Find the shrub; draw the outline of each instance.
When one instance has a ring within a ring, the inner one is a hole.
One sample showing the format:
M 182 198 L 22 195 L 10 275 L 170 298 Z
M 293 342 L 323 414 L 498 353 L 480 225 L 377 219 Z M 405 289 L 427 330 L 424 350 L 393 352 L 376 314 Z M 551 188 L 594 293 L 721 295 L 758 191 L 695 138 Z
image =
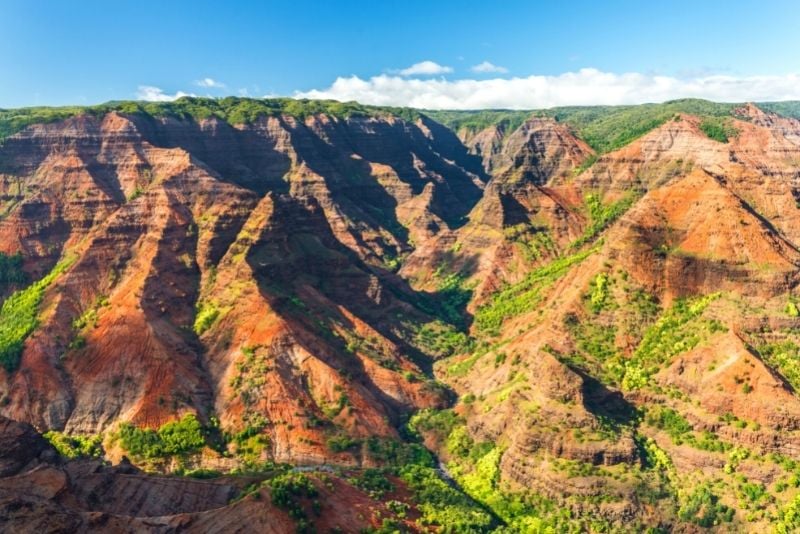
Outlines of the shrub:
M 427 353 L 436 358 L 442 358 L 467 352 L 473 348 L 472 342 L 467 334 L 459 331 L 453 326 L 442 321 L 436 320 L 425 324 L 416 331 L 415 343 Z
M 608 296 L 609 277 L 608 277 L 607 273 L 599 273 L 592 282 L 590 296 L 590 305 L 592 312 L 596 314 L 603 310 Z
M 209 302 L 207 303 L 203 303 L 199 308 L 196 315 L 194 325 L 194 330 L 197 335 L 200 336 L 210 328 L 219 317 L 220 312 L 216 306 L 213 303 Z
M 326 441 L 327 446 L 333 453 L 341 453 L 356 448 L 360 443 L 360 441 L 344 434 L 339 434 L 329 437 Z
M 417 443 L 402 442 L 395 439 L 383 438 L 379 438 L 374 436 L 366 439 L 366 451 L 369 457 L 384 464 L 392 466 L 401 466 L 413 464 L 427 466 L 432 466 L 435 464 L 434 459 L 430 452 L 424 447 Z
M 385 493 L 393 490 L 394 486 L 380 469 L 369 468 L 361 472 L 357 476 L 349 478 L 349 482 L 355 486 L 369 493 L 371 497 L 376 498 L 382 497 Z
M 462 493 L 440 478 L 434 468 L 415 465 L 409 465 L 400 469 L 400 476 L 407 485 L 414 495 L 417 507 L 422 514 L 420 521 L 423 525 L 434 525 L 439 526 L 438 532 L 447 533 L 474 532 L 485 532 L 493 525 L 494 521 L 491 515 Z
M 102 444 L 102 436 L 96 435 L 92 436 L 68 435 L 61 432 L 51 430 L 42 435 L 45 437 L 60 455 L 70 459 L 85 457 L 99 457 L 103 455 Z
M 129 423 L 121 423 L 119 431 L 119 437 L 122 447 L 132 455 L 143 458 L 156 458 L 186 454 L 198 451 L 205 446 L 206 442 L 202 426 L 194 414 L 186 414 L 179 420 L 166 423 L 157 430 L 139 428 Z
M 788 534 L 800 530 L 800 495 L 796 496 L 781 509 L 778 514 L 778 520 L 774 526 L 776 534 Z
M 700 123 L 699 128 L 711 139 L 723 143 L 727 143 L 729 139 L 737 136 L 739 132 L 732 124 L 730 118 L 711 117 L 707 117 Z
M 769 366 L 778 370 L 787 381 L 796 391 L 800 391 L 800 348 L 797 344 L 790 340 L 778 342 L 766 343 L 757 347 L 758 352 Z
M 665 407 L 655 407 L 648 410 L 645 420 L 648 424 L 665 431 L 677 444 L 683 443 L 683 437 L 688 433 L 692 431 L 692 427 L 685 418 L 673 409 Z
M 318 496 L 318 491 L 309 477 L 303 473 L 295 472 L 288 472 L 277 476 L 267 483 L 270 489 L 272 503 L 288 511 L 289 515 L 295 519 L 305 519 L 306 515 L 301 504 L 300 499 L 305 498 L 312 498 Z
M 684 521 L 688 521 L 702 527 L 707 528 L 726 522 L 732 522 L 734 514 L 733 509 L 719 502 L 719 498 L 712 492 L 707 482 L 695 488 L 692 493 L 684 497 L 678 513 L 680 519 Z

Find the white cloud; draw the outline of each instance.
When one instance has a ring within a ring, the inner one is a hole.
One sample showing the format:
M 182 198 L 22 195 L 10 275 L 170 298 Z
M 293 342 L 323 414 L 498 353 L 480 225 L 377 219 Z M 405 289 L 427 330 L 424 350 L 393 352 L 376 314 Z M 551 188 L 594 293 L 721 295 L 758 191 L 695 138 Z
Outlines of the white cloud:
M 470 70 L 477 73 L 507 73 L 508 69 L 504 67 L 495 65 L 488 61 L 484 61 L 479 64 L 472 66 Z
M 432 109 L 483 109 L 490 108 L 535 109 L 566 105 L 612 105 L 657 102 L 680 98 L 693 97 L 725 102 L 762 101 L 800 99 L 800 74 L 777 76 L 746 76 L 714 75 L 685 78 L 636 73 L 615 74 L 588 68 L 555 76 L 536 75 L 503 79 L 497 78 L 481 80 L 409 79 L 393 75 L 380 75 L 365 80 L 355 76 L 338 78 L 326 89 L 297 92 L 293 96 L 300 98 L 334 99 L 342 101 L 355 100 L 365 104 L 407 106 Z
M 400 70 L 399 74 L 403 76 L 424 75 L 433 75 L 449 73 L 453 72 L 452 67 L 444 66 L 432 61 L 427 60 L 415 64 L 407 68 Z
M 172 101 L 185 96 L 196 96 L 193 94 L 179 91 L 171 95 L 166 93 L 161 89 L 157 87 L 144 85 L 138 87 L 136 95 L 137 100 L 157 102 L 163 102 Z
M 208 77 L 205 78 L 201 79 L 194 82 L 195 85 L 200 87 L 207 88 L 223 89 L 227 86 L 223 83 Z

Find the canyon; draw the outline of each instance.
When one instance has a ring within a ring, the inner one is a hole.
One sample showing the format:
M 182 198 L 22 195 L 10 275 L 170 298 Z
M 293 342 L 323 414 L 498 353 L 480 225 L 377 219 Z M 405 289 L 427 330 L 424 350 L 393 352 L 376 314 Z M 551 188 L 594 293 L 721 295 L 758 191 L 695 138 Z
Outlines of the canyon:
M 0 523 L 9 531 L 292 532 L 740 532 L 800 529 L 800 296 L 800 104 L 729 104 L 684 100 L 652 105 L 524 111 L 429 111 L 322 101 L 185 97 L 170 103 L 123 102 L 91 107 L 0 110 Z

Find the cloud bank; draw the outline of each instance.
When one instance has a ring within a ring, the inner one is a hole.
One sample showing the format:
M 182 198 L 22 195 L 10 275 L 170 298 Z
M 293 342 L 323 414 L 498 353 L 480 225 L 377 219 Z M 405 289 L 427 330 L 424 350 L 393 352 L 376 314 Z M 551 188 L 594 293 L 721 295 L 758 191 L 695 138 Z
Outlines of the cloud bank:
M 607 105 L 636 104 L 692 97 L 724 102 L 791 100 L 800 99 L 800 74 L 791 74 L 780 76 L 739 76 L 717 75 L 684 78 L 636 73 L 614 74 L 590 68 L 554 76 L 533 75 L 526 77 L 498 78 L 480 80 L 468 79 L 455 80 L 406 78 L 394 75 L 379 75 L 365 80 L 355 76 L 337 78 L 329 88 L 295 92 L 293 96 L 297 98 L 330 99 L 345 101 L 354 100 L 365 104 L 403 106 L 432 109 L 480 109 L 485 108 L 533 109 L 567 105 Z M 431 62 L 422 62 L 400 72 L 404 76 L 416 74 L 433 74 L 450 71 L 431 72 L 435 69 L 428 63 L 440 68 L 447 68 Z

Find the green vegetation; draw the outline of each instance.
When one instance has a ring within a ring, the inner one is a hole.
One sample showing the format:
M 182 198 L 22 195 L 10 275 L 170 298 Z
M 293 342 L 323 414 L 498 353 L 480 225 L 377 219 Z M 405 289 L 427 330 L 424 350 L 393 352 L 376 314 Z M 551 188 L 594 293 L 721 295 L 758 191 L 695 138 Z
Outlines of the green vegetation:
M 464 287 L 465 275 L 461 273 L 452 273 L 442 276 L 441 269 L 434 275 L 440 278 L 437 289 L 436 296 L 436 301 L 439 306 L 440 310 L 439 316 L 448 323 L 455 325 L 460 325 L 463 323 L 464 311 L 472 296 L 472 290 Z
M 796 391 L 800 391 L 800 347 L 794 342 L 790 340 L 779 342 L 766 343 L 757 347 L 758 352 L 769 366 L 777 370 Z
M 605 308 L 609 295 L 609 277 L 607 273 L 599 273 L 591 283 L 590 292 L 590 299 L 589 299 L 591 310 L 595 315 Z
M 504 229 L 504 234 L 509 241 L 513 242 L 515 247 L 520 250 L 526 261 L 534 263 L 547 257 L 554 257 L 558 256 L 559 250 L 550 233 L 547 231 L 529 224 L 522 223 Z
M 326 443 L 327 447 L 334 453 L 340 453 L 355 449 L 357 447 L 361 444 L 360 440 L 351 437 L 344 434 L 337 434 L 327 438 Z
M 437 320 L 422 325 L 417 331 L 415 337 L 415 343 L 428 354 L 437 358 L 441 358 L 463 353 L 473 349 L 473 343 L 467 334 L 458 330 L 453 326 L 442 321 Z
M 5 138 L 33 124 L 45 124 L 55 122 L 86 113 L 96 114 L 100 113 L 99 108 L 102 106 L 90 107 L 71 106 L 54 108 L 50 107 L 36 107 L 7 110 L 0 110 L 0 143 Z
M 738 134 L 738 130 L 734 127 L 730 118 L 724 117 L 707 117 L 700 123 L 699 128 L 711 139 L 723 143 L 727 143 L 732 138 L 736 137 Z
M 475 323 L 479 331 L 489 335 L 498 335 L 503 322 L 509 318 L 531 310 L 540 302 L 542 297 L 541 292 L 552 284 L 562 276 L 573 266 L 579 263 L 597 250 L 593 248 L 568 256 L 557 259 L 550 263 L 531 272 L 520 282 L 509 286 L 494 294 L 490 301 L 478 309 L 475 314 Z
M 164 424 L 157 430 L 139 428 L 129 423 L 122 423 L 119 428 L 118 437 L 123 448 L 133 456 L 148 459 L 161 458 L 176 455 L 181 455 L 196 452 L 206 445 L 206 441 L 202 426 L 194 414 L 186 414 L 179 420 Z
M 660 310 L 654 299 L 640 288 L 630 285 L 624 272 L 613 275 L 609 272 L 599 272 L 592 280 L 582 297 L 585 313 L 571 312 L 564 315 L 564 325 L 574 340 L 576 350 L 569 353 L 563 353 L 547 345 L 543 349 L 570 367 L 580 369 L 598 378 L 604 384 L 619 388 L 625 375 L 627 357 L 618 345 L 618 337 L 632 341 L 641 339 L 646 328 L 654 321 Z
M 462 111 L 450 110 L 425 110 L 424 113 L 433 119 L 449 128 L 456 133 L 463 129 L 474 134 L 490 126 L 496 126 L 502 129 L 506 135 L 518 129 L 532 115 L 532 111 L 496 110 Z
M 735 135 L 729 121 L 739 104 L 717 103 L 696 99 L 682 99 L 663 103 L 628 106 L 583 106 L 561 107 L 544 110 L 518 111 L 489 110 L 485 111 L 425 111 L 426 114 L 457 132 L 462 129 L 475 132 L 494 124 L 507 126 L 509 132 L 531 116 L 548 117 L 569 125 L 574 132 L 600 154 L 616 150 L 669 121 L 674 119 L 681 113 L 695 115 L 702 119 L 701 127 L 711 139 L 722 140 Z M 800 102 L 758 103 L 761 109 L 800 119 Z M 584 170 L 593 164 L 594 160 L 589 160 L 577 172 Z
M 271 370 L 270 361 L 270 353 L 267 348 L 261 345 L 241 347 L 242 357 L 235 364 L 236 373 L 232 378 L 229 384 L 234 391 L 239 395 L 244 405 L 248 407 L 255 403 L 258 397 L 260 389 L 267 381 L 267 373 Z
M 260 99 L 229 97 L 219 99 L 192 97 L 183 97 L 171 102 L 136 102 L 132 101 L 114 102 L 88 107 L 37 107 L 8 110 L 0 110 L 0 141 L 32 124 L 47 124 L 80 115 L 100 116 L 111 111 L 151 118 L 169 117 L 184 120 L 201 120 L 215 117 L 231 124 L 250 124 L 262 117 L 278 116 L 283 114 L 293 116 L 301 120 L 316 114 L 326 114 L 333 117 L 342 118 L 394 115 L 408 121 L 415 121 L 422 115 L 414 109 L 403 108 L 367 106 L 352 102 L 341 102 L 330 100 L 301 100 L 285 98 Z
M 351 484 L 365 491 L 373 498 L 377 499 L 382 497 L 386 493 L 394 490 L 394 486 L 381 469 L 367 468 L 356 475 L 347 479 Z
M 418 443 L 411 443 L 388 438 L 379 438 L 375 436 L 365 439 L 366 445 L 366 453 L 369 458 L 373 460 L 392 467 L 398 467 L 411 464 L 429 467 L 434 466 L 434 460 L 432 455 L 425 447 Z
M 678 513 L 679 518 L 684 521 L 688 521 L 705 528 L 709 528 L 733 520 L 734 513 L 733 509 L 719 502 L 719 498 L 714 494 L 708 484 L 704 483 L 699 485 L 681 499 L 682 503 Z
M 84 457 L 100 457 L 103 455 L 102 442 L 102 436 L 98 435 L 83 436 L 77 435 L 68 435 L 61 432 L 51 430 L 42 435 L 45 437 L 60 455 L 69 459 L 74 459 Z
M 26 282 L 27 277 L 22 269 L 23 263 L 23 258 L 21 254 L 7 255 L 4 253 L 0 253 L 0 293 L 9 285 L 19 285 Z
M 92 328 L 96 327 L 98 319 L 98 313 L 100 309 L 108 305 L 108 299 L 104 296 L 100 296 L 95 301 L 84 313 L 73 321 L 72 325 L 73 329 L 79 332 L 87 328 Z
M 492 516 L 464 494 L 460 492 L 439 477 L 435 469 L 429 467 L 417 465 L 409 465 L 400 469 L 400 478 L 406 483 L 413 494 L 418 508 L 422 514 L 420 521 L 423 525 L 436 525 L 441 527 L 438 532 L 451 534 L 462 533 L 487 532 L 495 522 Z
M 186 120 L 200 120 L 216 117 L 231 124 L 249 124 L 262 117 L 286 114 L 303 120 L 309 116 L 321 113 L 340 118 L 393 115 L 408 121 L 415 121 L 425 114 L 456 132 L 463 129 L 474 133 L 492 125 L 497 125 L 507 134 L 514 131 L 531 116 L 550 117 L 567 124 L 599 154 L 611 151 L 623 146 L 682 113 L 697 115 L 709 123 L 704 129 L 711 138 L 730 137 L 730 129 L 714 124 L 730 117 L 739 104 L 717 103 L 696 99 L 685 99 L 656 104 L 647 104 L 635 106 L 589 106 L 561 107 L 544 110 L 487 110 L 465 111 L 431 110 L 422 111 L 406 108 L 367 106 L 352 102 L 340 102 L 328 100 L 298 100 L 287 98 L 259 99 L 228 97 L 219 99 L 191 97 L 184 97 L 172 102 L 114 102 L 88 107 L 34 107 L 0 111 L 0 141 L 32 124 L 47 124 L 83 114 L 97 116 L 112 111 L 152 118 L 171 117 Z M 800 102 L 795 102 L 758 103 L 763 110 L 800 119 Z
M 408 425 L 412 432 L 429 434 L 445 444 L 449 457 L 447 470 L 465 493 L 492 514 L 473 512 L 470 523 L 459 525 L 462 530 L 454 529 L 449 532 L 485 532 L 493 515 L 501 525 L 493 531 L 506 533 L 519 532 L 575 532 L 594 531 L 605 532 L 608 527 L 602 520 L 577 517 L 566 507 L 559 506 L 554 502 L 534 492 L 512 493 L 502 488 L 500 482 L 500 463 L 504 450 L 493 442 L 475 442 L 467 431 L 464 419 L 450 410 L 423 410 L 414 415 Z M 438 520 L 451 520 L 447 515 Z
M 649 425 L 665 431 L 676 445 L 687 444 L 698 449 L 713 452 L 725 452 L 731 449 L 731 445 L 721 440 L 712 432 L 704 431 L 698 437 L 693 431 L 692 425 L 680 414 L 672 408 L 655 406 L 646 411 L 645 422 Z
M 696 115 L 702 118 L 711 117 L 730 117 L 738 104 L 722 104 L 696 99 L 683 99 L 657 104 L 648 104 L 633 106 L 562 107 L 538 112 L 542 116 L 552 117 L 571 126 L 590 146 L 600 153 L 605 153 L 618 149 L 650 131 L 675 118 L 677 114 L 683 113 Z
M 692 349 L 702 340 L 716 332 L 724 331 L 725 327 L 719 321 L 700 318 L 709 304 L 720 297 L 719 293 L 709 295 L 690 299 L 679 299 L 646 331 L 642 340 L 633 355 L 625 364 L 625 371 L 621 386 L 625 389 L 631 390 L 643 387 L 658 370 L 674 356 Z
M 130 202 L 135 200 L 141 196 L 144 192 L 144 190 L 140 186 L 136 186 L 134 190 L 128 195 L 126 200 Z
M 673 409 L 664 407 L 655 407 L 647 412 L 646 420 L 647 424 L 666 431 L 675 442 L 680 444 L 684 435 L 692 431 L 693 428 L 686 419 Z
M 800 531 L 800 495 L 797 495 L 778 512 L 778 519 L 774 526 L 774 532 L 777 534 L 791 534 L 789 533 Z
M 216 321 L 220 316 L 220 311 L 213 302 L 204 302 L 198 307 L 193 327 L 195 333 L 199 336 L 206 332 Z
M 582 321 L 574 314 L 570 313 L 565 318 L 565 325 L 576 341 L 577 353 L 565 355 L 546 345 L 545 350 L 568 365 L 586 370 L 591 370 L 603 381 L 610 384 L 619 384 L 624 374 L 624 369 L 620 354 L 616 345 L 617 329 L 614 324 L 605 324 L 595 320 L 587 319 Z M 592 361 L 587 361 L 586 355 L 590 357 Z
M 585 230 L 583 235 L 571 244 L 571 248 L 578 248 L 586 243 L 591 241 L 623 214 L 632 206 L 636 199 L 636 195 L 630 194 L 617 201 L 607 205 L 603 205 L 599 197 L 594 194 L 588 194 L 585 199 L 587 210 L 589 217 L 589 224 Z
M 234 444 L 236 456 L 243 460 L 247 466 L 255 465 L 261 460 L 261 456 L 263 452 L 269 444 L 269 437 L 263 433 L 268 423 L 267 419 L 259 414 L 245 414 L 245 420 L 247 425 L 244 429 L 237 433 L 232 435 L 225 435 L 226 441 Z
M 24 342 L 37 326 L 39 307 L 46 288 L 63 272 L 71 265 L 73 260 L 65 260 L 55 266 L 49 274 L 25 288 L 14 293 L 6 299 L 0 311 L 0 362 L 5 368 L 7 372 L 12 372 L 16 369 L 23 350 Z
M 298 530 L 301 531 L 308 525 L 304 521 L 307 517 L 302 505 L 302 499 L 312 499 L 318 495 L 318 491 L 316 487 L 308 476 L 302 473 L 296 472 L 289 472 L 277 476 L 269 481 L 267 483 L 270 489 L 271 499 L 272 503 L 288 511 L 289 515 L 293 518 L 301 521 Z
M 800 101 L 786 101 L 782 102 L 769 102 L 757 103 L 757 106 L 765 112 L 775 113 L 782 116 L 791 118 L 800 119 Z

